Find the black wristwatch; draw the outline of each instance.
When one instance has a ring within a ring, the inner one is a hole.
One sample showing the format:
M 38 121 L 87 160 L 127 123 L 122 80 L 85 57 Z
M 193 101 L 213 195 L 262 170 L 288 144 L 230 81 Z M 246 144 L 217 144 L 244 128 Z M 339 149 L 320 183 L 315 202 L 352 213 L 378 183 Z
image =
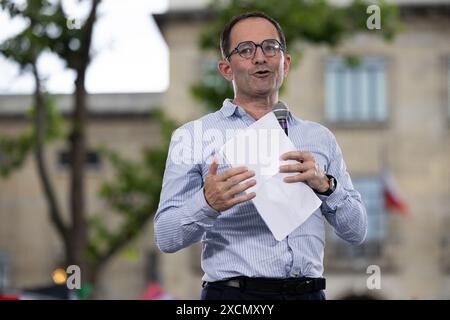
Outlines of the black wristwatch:
M 335 191 L 337 183 L 336 179 L 332 176 L 327 174 L 326 176 L 328 177 L 330 186 L 329 185 L 329 189 L 323 192 L 319 192 L 316 190 L 314 190 L 316 194 L 328 196 L 332 194 Z

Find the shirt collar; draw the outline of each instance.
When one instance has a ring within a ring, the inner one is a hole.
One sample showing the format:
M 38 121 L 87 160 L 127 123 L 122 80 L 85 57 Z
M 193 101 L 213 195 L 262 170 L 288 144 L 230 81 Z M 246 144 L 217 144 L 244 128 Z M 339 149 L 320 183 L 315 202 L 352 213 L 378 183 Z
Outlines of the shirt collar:
M 224 100 L 222 108 L 220 110 L 222 114 L 226 117 L 231 117 L 229 116 L 235 115 L 239 117 L 241 117 L 245 114 L 246 114 L 245 110 L 241 107 L 233 103 L 231 99 L 228 98 Z M 288 123 L 293 125 L 296 121 L 291 111 L 289 111 L 288 116 Z
M 239 117 L 242 117 L 245 113 L 245 112 L 242 107 L 239 106 L 233 103 L 231 99 L 228 98 L 224 100 L 222 108 L 220 110 L 225 117 L 229 117 L 235 114 Z

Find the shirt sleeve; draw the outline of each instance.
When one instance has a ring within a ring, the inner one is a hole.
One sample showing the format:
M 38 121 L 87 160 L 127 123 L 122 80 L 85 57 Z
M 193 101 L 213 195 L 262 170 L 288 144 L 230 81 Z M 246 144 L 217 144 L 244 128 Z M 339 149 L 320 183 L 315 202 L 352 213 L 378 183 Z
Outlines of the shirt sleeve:
M 220 213 L 209 206 L 205 199 L 203 189 L 203 180 L 201 166 L 192 155 L 192 149 L 187 142 L 184 143 L 180 128 L 173 135 L 170 145 L 163 182 L 159 205 L 154 220 L 154 231 L 156 244 L 161 251 L 168 253 L 175 252 L 192 244 L 199 241 L 205 231 L 212 227 Z
M 328 196 L 318 195 L 322 202 L 321 210 L 327 220 L 333 228 L 336 234 L 342 239 L 352 244 L 356 245 L 360 244 L 364 241 L 367 231 L 367 215 L 366 210 L 362 202 L 360 193 L 354 189 L 350 176 L 347 171 L 346 165 L 343 159 L 342 153 L 333 134 L 330 131 L 331 139 L 331 150 L 327 174 L 334 176 L 337 182 L 337 186 L 334 192 Z

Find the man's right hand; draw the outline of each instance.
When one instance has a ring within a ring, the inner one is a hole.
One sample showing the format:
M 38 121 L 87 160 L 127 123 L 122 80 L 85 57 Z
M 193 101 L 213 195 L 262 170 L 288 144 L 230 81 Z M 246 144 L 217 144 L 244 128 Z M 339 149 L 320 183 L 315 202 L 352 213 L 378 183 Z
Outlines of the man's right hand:
M 206 177 L 204 187 L 204 193 L 207 203 L 214 209 L 219 212 L 224 211 L 238 204 L 252 199 L 256 196 L 255 192 L 238 196 L 235 195 L 255 185 L 257 180 L 253 179 L 241 184 L 239 183 L 254 176 L 256 174 L 244 167 L 231 168 L 219 174 L 217 174 L 218 163 L 214 160 L 210 167 L 209 171 Z

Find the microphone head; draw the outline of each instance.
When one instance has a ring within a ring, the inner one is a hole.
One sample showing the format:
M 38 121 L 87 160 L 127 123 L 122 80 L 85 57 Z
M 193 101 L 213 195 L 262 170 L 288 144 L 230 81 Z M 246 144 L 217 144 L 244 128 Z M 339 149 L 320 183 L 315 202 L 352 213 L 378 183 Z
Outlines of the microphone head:
M 279 120 L 287 120 L 289 111 L 288 107 L 283 102 L 279 101 L 273 106 L 272 111 L 275 115 L 278 121 Z

